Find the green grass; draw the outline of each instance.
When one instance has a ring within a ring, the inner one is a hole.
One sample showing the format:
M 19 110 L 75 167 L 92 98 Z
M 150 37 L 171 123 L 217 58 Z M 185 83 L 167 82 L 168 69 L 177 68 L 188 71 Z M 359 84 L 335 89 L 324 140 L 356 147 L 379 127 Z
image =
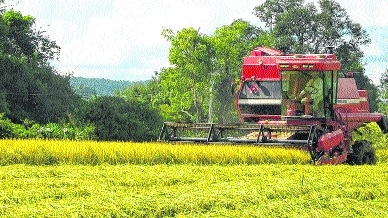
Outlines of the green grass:
M 380 164 L 373 166 L 351 166 L 347 165 L 327 166 L 271 164 L 265 165 L 232 165 L 226 166 L 212 165 L 202 166 L 186 164 L 180 165 L 103 165 L 96 166 L 74 165 L 41 166 L 13 165 L 0 167 L 0 217 L 388 217 L 388 164 Z

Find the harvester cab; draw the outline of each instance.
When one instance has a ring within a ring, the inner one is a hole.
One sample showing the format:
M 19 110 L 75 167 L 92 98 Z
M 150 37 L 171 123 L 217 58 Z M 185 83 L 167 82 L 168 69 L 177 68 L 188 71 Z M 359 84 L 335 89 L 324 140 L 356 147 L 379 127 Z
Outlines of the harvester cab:
M 303 71 L 282 71 L 281 75 L 282 91 L 282 107 L 282 115 L 284 118 L 298 116 L 306 117 L 327 118 L 332 114 L 333 103 L 333 83 L 325 83 L 325 81 L 329 79 L 327 76 L 332 77 L 333 72 L 308 71 L 304 73 Z M 293 88 L 290 90 L 290 83 Z
M 278 50 L 264 47 L 260 47 L 253 50 L 250 55 L 244 58 L 239 87 L 235 100 L 237 111 L 242 124 L 187 123 L 179 123 L 165 122 L 159 136 L 159 140 L 172 141 L 184 141 L 208 143 L 214 142 L 251 144 L 268 146 L 273 145 L 303 148 L 309 151 L 313 164 L 335 164 L 347 161 L 354 164 L 374 163 L 376 159 L 374 150 L 369 142 L 363 141 L 352 143 L 352 131 L 369 122 L 377 122 L 384 132 L 388 132 L 388 119 L 385 115 L 369 112 L 366 90 L 358 90 L 354 78 L 339 78 L 340 63 L 332 53 L 324 54 L 305 54 L 287 55 Z
M 244 122 L 257 122 L 261 120 L 311 119 L 330 119 L 335 115 L 333 110 L 336 99 L 338 72 L 340 65 L 333 54 L 305 55 L 285 55 L 276 50 L 272 52 L 267 48 L 258 48 L 252 52 L 250 56 L 244 59 L 240 88 L 236 101 L 240 119 Z

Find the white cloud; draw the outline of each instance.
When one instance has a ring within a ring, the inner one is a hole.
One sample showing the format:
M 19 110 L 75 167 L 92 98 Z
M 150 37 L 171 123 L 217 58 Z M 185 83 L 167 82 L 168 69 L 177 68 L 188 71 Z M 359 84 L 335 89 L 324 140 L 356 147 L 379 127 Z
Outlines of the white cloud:
M 386 13 L 388 10 L 388 1 L 384 0 L 370 0 L 366 1 L 362 0 L 337 0 L 343 8 L 345 8 L 347 12 L 352 20 L 359 23 L 363 26 L 388 26 L 388 21 L 386 18 Z
M 93 17 L 90 21 L 89 25 L 84 33 L 81 38 L 76 38 L 71 44 L 70 48 L 72 48 L 71 54 L 67 54 L 69 59 L 72 55 L 72 62 L 78 65 L 85 65 L 108 66 L 118 65 L 122 62 L 124 53 L 125 46 L 127 42 L 127 37 L 122 34 L 118 34 L 121 28 L 119 24 L 114 20 L 109 18 L 103 17 Z M 76 51 L 72 50 L 77 47 Z
M 230 0 L 226 1 L 200 0 L 116 0 L 109 1 L 103 0 L 70 0 L 66 1 L 56 0 L 20 0 L 19 4 L 14 7 L 24 14 L 29 14 L 36 18 L 37 27 L 47 30 L 48 35 L 62 47 L 60 60 L 52 63 L 60 69 L 74 69 L 75 75 L 87 77 L 102 77 L 112 79 L 140 80 L 149 79 L 153 73 L 168 65 L 168 53 L 169 45 L 161 35 L 162 26 L 176 31 L 186 27 L 193 27 L 206 34 L 212 34 L 217 27 L 230 24 L 233 20 L 241 18 L 250 22 L 255 25 L 260 25 L 260 21 L 252 13 L 254 7 L 264 2 L 266 0 Z M 343 8 L 345 8 L 352 20 L 359 23 L 363 26 L 387 27 L 386 11 L 388 11 L 388 1 L 384 0 L 337 0 Z M 378 34 L 371 34 L 372 44 L 364 49 L 366 55 L 383 55 L 387 52 L 387 48 L 381 48 L 387 45 L 387 38 L 383 38 Z M 381 64 L 379 69 L 371 69 L 376 71 L 381 70 Z M 387 34 L 388 30 L 382 33 Z
M 376 62 L 370 62 L 366 67 L 366 75 L 372 80 L 375 85 L 379 85 L 380 83 L 380 79 L 382 74 L 385 70 L 382 69 L 388 69 L 388 65 L 386 61 L 386 63 Z
M 373 42 L 372 40 L 370 44 L 366 46 L 362 46 L 361 48 L 364 52 L 364 55 L 367 56 L 378 56 L 383 55 L 383 48 L 379 45 L 381 45 L 380 42 L 374 40 Z

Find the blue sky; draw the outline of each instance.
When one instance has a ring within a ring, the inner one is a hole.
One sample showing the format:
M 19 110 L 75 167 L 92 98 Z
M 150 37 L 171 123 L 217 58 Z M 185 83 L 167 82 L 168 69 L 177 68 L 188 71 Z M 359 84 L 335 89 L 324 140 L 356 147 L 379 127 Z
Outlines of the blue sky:
M 186 27 L 200 28 L 201 32 L 211 35 L 217 27 L 229 24 L 234 20 L 241 18 L 250 22 L 255 25 L 260 25 L 259 20 L 252 13 L 254 7 L 264 2 L 264 0 L 230 0 L 226 1 L 204 0 L 68 0 L 18 0 L 9 0 L 5 2 L 22 13 L 31 15 L 36 18 L 36 27 L 46 30 L 51 39 L 56 41 L 62 47 L 60 59 L 51 63 L 62 72 L 72 71 L 75 76 L 104 78 L 108 79 L 136 81 L 150 79 L 154 72 L 169 65 L 168 60 L 168 53 L 169 45 L 160 34 L 163 27 L 167 27 L 176 31 Z M 372 80 L 377 83 L 382 72 L 388 69 L 388 21 L 386 13 L 388 9 L 388 0 L 336 0 L 348 13 L 352 20 L 361 24 L 369 33 L 372 43 L 363 49 L 365 53 L 366 71 Z

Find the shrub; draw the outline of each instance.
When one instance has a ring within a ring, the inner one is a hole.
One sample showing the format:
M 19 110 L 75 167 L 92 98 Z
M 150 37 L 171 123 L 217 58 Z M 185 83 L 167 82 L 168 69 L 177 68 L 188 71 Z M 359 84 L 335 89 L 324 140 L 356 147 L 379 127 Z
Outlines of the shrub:
M 5 138 L 17 138 L 19 134 L 18 135 L 18 130 L 20 130 L 21 129 L 17 127 L 17 124 L 12 123 L 12 121 L 4 116 L 4 113 L 0 113 L 0 138 L 4 139 Z
M 18 124 L 12 123 L 12 121 L 4 116 L 4 114 L 0 114 L 0 138 L 4 139 L 5 138 L 34 139 L 32 138 L 43 139 L 58 139 L 81 140 L 86 140 L 95 139 L 94 132 L 94 125 L 89 123 L 84 124 L 78 123 L 78 125 L 74 125 L 74 123 L 68 123 L 64 122 L 60 123 L 49 123 L 45 125 L 42 125 L 38 123 L 33 123 L 31 120 L 28 125 Z
M 95 134 L 98 140 L 118 141 L 148 141 L 156 139 L 159 130 L 161 126 L 161 119 L 158 113 L 148 105 L 139 101 L 133 100 L 127 101 L 120 97 L 103 96 L 105 97 L 100 97 L 91 102 L 90 107 L 85 119 L 90 120 L 95 126 Z
M 366 140 L 372 143 L 372 144 L 375 148 L 382 149 L 387 149 L 388 147 L 388 139 L 386 135 L 381 130 L 377 124 L 378 123 L 373 122 L 366 125 L 357 129 L 357 132 L 354 131 L 352 135 L 353 139 L 353 141 L 357 141 Z

